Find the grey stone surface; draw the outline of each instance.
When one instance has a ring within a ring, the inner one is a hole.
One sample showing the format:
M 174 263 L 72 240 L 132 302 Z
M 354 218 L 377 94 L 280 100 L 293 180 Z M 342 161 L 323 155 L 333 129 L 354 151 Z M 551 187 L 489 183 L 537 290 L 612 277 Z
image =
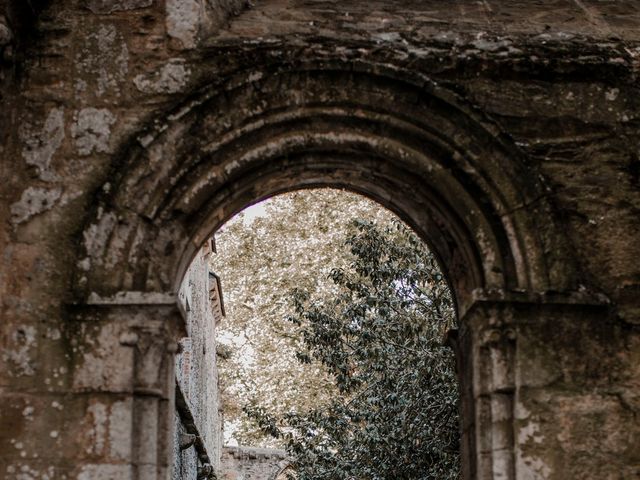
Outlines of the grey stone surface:
M 634 1 L 377 1 L 264 0 L 256 2 L 202 1 L 197 18 L 170 21 L 164 1 L 78 2 L 74 0 L 0 2 L 0 16 L 11 35 L 0 62 L 0 475 L 9 480 L 32 478 L 167 478 L 174 463 L 172 438 L 175 423 L 174 354 L 187 329 L 175 303 L 184 274 L 213 230 L 245 205 L 280 191 L 316 185 L 348 188 L 370 195 L 411 223 L 436 251 L 455 293 L 463 328 L 459 334 L 465 479 L 633 479 L 639 475 L 640 335 L 640 122 L 640 6 Z
M 210 293 L 218 288 L 217 283 L 210 284 L 209 258 L 211 251 L 209 244 L 199 251 L 189 267 L 181 285 L 178 296 L 185 314 L 187 336 L 179 341 L 180 346 L 175 361 L 176 381 L 185 401 L 176 418 L 177 427 L 174 437 L 174 450 L 175 454 L 174 479 L 196 478 L 198 468 L 203 466 L 202 452 L 206 451 L 208 462 L 216 472 L 220 466 L 222 439 L 222 430 L 216 356 L 215 328 L 222 315 L 220 305 L 210 301 Z M 180 449 L 180 437 L 186 434 L 196 435 L 195 443 L 188 448 Z M 184 415 L 184 408 L 188 409 L 188 415 Z
M 219 478 L 223 480 L 277 480 L 290 463 L 290 459 L 285 451 L 274 449 L 243 447 L 225 447 L 222 451 L 222 460 Z

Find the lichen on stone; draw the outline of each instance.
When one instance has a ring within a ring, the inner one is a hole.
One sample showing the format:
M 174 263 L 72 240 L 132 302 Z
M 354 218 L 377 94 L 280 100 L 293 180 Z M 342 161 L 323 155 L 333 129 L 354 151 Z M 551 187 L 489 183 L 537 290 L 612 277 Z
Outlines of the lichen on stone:
M 115 123 L 116 119 L 114 115 L 108 110 L 103 108 L 101 109 L 90 107 L 80 110 L 75 116 L 75 120 L 71 127 L 71 131 L 78 153 L 84 156 L 88 155 L 94 152 L 99 153 L 109 152 L 109 143 L 111 132 L 111 126 Z

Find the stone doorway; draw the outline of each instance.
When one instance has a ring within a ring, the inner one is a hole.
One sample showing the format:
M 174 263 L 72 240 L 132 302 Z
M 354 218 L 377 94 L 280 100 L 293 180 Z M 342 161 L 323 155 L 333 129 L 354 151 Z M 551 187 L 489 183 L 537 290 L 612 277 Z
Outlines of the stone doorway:
M 316 186 L 345 188 L 365 194 L 397 213 L 429 243 L 445 268 L 457 300 L 461 327 L 455 339 L 462 374 L 465 479 L 636 478 L 640 462 L 637 449 L 639 314 L 638 118 L 639 12 L 635 1 L 477 2 L 324 2 L 288 0 L 251 3 L 166 0 L 7 2 L 0 4 L 0 72 L 2 184 L 1 357 L 0 476 L 80 479 L 166 479 L 172 459 L 169 437 L 174 409 L 173 356 L 185 328 L 177 297 L 179 284 L 199 248 L 219 225 L 245 206 L 281 191 Z
M 572 278 L 572 266 L 564 244 L 534 173 L 518 157 L 517 148 L 494 134 L 491 125 L 435 85 L 392 71 L 367 71 L 366 65 L 346 70 L 318 65 L 256 77 L 252 74 L 233 76 L 226 84 L 205 90 L 159 131 L 149 133 L 144 145 L 129 152 L 131 159 L 98 215 L 90 221 L 85 234 L 87 254 L 81 261 L 91 266 L 78 274 L 77 291 L 93 314 L 100 312 L 114 328 L 150 329 L 158 342 L 168 343 L 181 324 L 171 293 L 198 247 L 219 224 L 250 203 L 289 189 L 322 186 L 348 188 L 373 198 L 402 217 L 431 245 L 448 275 L 457 301 L 461 328 L 452 338 L 458 353 L 463 401 L 463 453 L 466 478 L 487 478 L 503 471 L 506 478 L 515 478 L 518 430 L 528 425 L 516 426 L 516 404 L 528 402 L 516 382 L 528 382 L 518 359 L 529 341 L 521 337 L 523 329 L 537 330 L 539 319 L 577 315 L 591 299 L 578 294 L 544 295 L 548 290 L 565 291 Z M 167 396 L 164 372 L 148 370 L 145 354 L 133 363 L 132 373 L 141 368 L 156 375 L 141 386 Z M 220 115 L 221 103 L 236 105 L 232 115 Z M 160 436 L 163 409 L 153 425 Z M 135 318 L 139 323 L 131 327 L 117 318 Z M 335 82 L 345 87 L 339 92 L 332 89 Z M 162 463 L 161 445 L 155 461 Z M 294 89 L 297 84 L 305 85 L 304 91 Z M 164 408 L 171 409 L 170 395 Z

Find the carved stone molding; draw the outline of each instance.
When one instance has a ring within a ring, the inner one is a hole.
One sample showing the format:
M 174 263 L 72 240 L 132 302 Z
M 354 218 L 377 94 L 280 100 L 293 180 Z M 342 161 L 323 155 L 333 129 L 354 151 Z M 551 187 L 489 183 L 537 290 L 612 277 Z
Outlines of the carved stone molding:
M 79 390 L 96 393 L 103 399 L 128 397 L 132 427 L 129 458 L 133 479 L 137 480 L 166 479 L 172 465 L 173 437 L 175 402 L 174 356 L 177 350 L 177 340 L 183 333 L 183 320 L 178 306 L 167 298 L 150 295 L 138 295 L 134 291 L 107 299 L 94 299 L 89 305 L 75 305 L 71 307 L 75 340 L 78 345 L 78 354 L 83 359 L 75 374 L 74 387 Z

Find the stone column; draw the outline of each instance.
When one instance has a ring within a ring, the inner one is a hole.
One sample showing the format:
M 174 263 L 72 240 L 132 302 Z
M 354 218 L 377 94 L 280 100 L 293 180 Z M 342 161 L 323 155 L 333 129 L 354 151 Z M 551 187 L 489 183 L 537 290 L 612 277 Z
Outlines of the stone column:
M 632 398 L 634 389 L 633 371 L 625 357 L 623 328 L 605 303 L 568 295 L 553 299 L 500 301 L 486 300 L 477 301 L 460 318 L 459 358 L 462 388 L 464 478 L 475 479 L 511 480 L 585 478 L 632 478 L 616 473 L 619 467 L 605 461 L 612 454 L 619 455 L 625 465 L 633 463 L 623 458 L 633 455 L 629 447 L 640 434 L 631 403 L 624 398 Z
M 174 356 L 177 345 L 176 340 L 183 335 L 183 321 L 174 297 L 170 295 L 162 296 L 129 292 L 112 299 L 92 299 L 89 304 L 73 308 L 72 322 L 74 331 L 71 339 L 74 345 L 73 394 L 85 396 L 85 411 L 75 430 L 70 433 L 69 443 L 81 438 L 84 451 L 78 452 L 76 472 L 78 479 L 111 478 L 138 480 L 166 480 L 170 477 L 173 451 L 174 385 Z
M 514 367 L 516 333 L 512 324 L 504 313 L 503 305 L 475 304 L 461 318 L 459 364 L 461 379 L 462 427 L 462 449 L 464 478 L 506 480 L 514 479 L 513 413 L 515 388 Z

